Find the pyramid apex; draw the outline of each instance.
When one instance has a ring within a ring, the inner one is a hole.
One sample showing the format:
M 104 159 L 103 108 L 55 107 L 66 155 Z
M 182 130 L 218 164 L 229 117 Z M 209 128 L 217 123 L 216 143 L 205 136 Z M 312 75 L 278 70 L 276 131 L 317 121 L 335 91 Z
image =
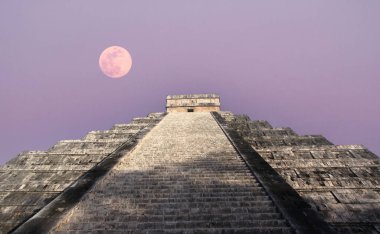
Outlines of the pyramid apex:
M 220 96 L 216 94 L 183 94 L 181 95 L 168 95 L 166 99 L 166 108 L 167 112 L 203 112 L 220 111 Z

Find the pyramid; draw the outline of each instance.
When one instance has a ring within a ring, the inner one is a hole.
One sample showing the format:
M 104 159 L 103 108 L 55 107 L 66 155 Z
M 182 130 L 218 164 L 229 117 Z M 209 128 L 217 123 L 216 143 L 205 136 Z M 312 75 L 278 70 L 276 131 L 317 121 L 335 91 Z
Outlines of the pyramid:
M 172 95 L 167 97 L 166 113 L 151 113 L 146 117 L 133 119 L 130 124 L 116 124 L 110 130 L 90 132 L 80 140 L 62 140 L 46 151 L 33 151 L 23 152 L 0 168 L 0 233 L 219 233 L 380 233 L 380 159 L 362 145 L 335 145 L 320 135 L 299 135 L 289 128 L 274 128 L 267 121 L 253 120 L 246 116 L 220 110 L 220 96 L 213 94 L 192 95 Z

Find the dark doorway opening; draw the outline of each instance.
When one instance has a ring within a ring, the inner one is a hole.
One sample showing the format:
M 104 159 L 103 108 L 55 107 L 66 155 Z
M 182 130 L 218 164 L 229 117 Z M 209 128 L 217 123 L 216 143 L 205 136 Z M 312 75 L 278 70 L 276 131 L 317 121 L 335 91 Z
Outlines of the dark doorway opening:
M 187 109 L 187 112 L 194 112 L 194 109 Z

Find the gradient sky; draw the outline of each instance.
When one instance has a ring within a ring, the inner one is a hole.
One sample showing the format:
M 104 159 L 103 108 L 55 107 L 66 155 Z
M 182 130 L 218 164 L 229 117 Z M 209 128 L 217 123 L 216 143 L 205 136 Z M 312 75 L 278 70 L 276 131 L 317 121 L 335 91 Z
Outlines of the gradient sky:
M 288 126 L 300 134 L 322 134 L 336 144 L 363 144 L 380 156 L 380 0 L 337 0 L 226 1 L 218 0 L 196 1 L 152 1 L 96 1 L 92 0 L 42 1 L 19 1 L 3 0 L 0 4 L 0 163 L 4 163 L 24 150 L 46 150 L 59 140 L 82 138 L 88 131 L 107 129 L 116 123 L 129 123 L 133 117 L 144 116 L 151 112 L 164 111 L 165 99 L 167 94 L 217 93 L 221 95 L 222 109 L 248 115 L 253 119 L 266 119 L 275 127 Z M 108 78 L 102 74 L 98 66 L 98 58 L 103 49 L 112 45 L 123 46 L 129 50 L 133 59 L 133 66 L 127 77 L 118 80 Z

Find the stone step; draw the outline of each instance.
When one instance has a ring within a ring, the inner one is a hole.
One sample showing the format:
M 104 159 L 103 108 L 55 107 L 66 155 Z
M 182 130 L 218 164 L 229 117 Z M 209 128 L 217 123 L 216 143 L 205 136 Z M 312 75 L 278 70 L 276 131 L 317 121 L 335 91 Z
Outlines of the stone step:
M 241 163 L 244 161 L 239 158 L 240 159 L 236 159 L 228 157 L 222 158 L 223 157 L 216 159 L 208 161 L 204 160 L 197 160 L 193 159 L 191 165 L 211 165 L 215 166 L 218 165 L 222 165 L 227 164 L 236 166 L 238 165 L 243 166 L 245 165 Z
M 176 209 L 172 208 L 163 208 L 159 210 L 155 209 L 150 210 L 146 210 L 145 209 L 144 214 L 149 215 L 174 215 L 187 213 L 196 214 L 219 214 L 226 213 L 224 214 L 241 213 L 268 213 L 275 212 L 278 210 L 272 205 L 262 205 L 264 206 L 248 207 L 216 207 L 206 208 L 208 207 L 202 208 L 180 208 Z
M 247 186 L 235 188 L 225 185 L 216 185 L 212 186 L 206 185 L 185 185 L 177 184 L 169 185 L 165 186 L 165 185 L 153 185 L 145 184 L 147 185 L 135 186 L 130 186 L 130 188 L 126 188 L 122 190 L 129 192 L 136 189 L 143 190 L 142 192 L 167 192 L 176 193 L 181 192 L 179 193 L 188 192 L 213 192 L 217 193 L 224 192 L 245 192 L 258 191 L 262 191 L 262 188 L 253 186 L 249 187 Z M 110 188 L 115 188 L 117 187 L 110 186 Z
M 233 176 L 236 178 L 243 176 L 247 177 L 248 176 L 252 176 L 252 174 L 244 172 L 248 169 L 242 170 L 235 170 L 231 169 L 231 170 L 227 169 L 218 171 L 217 167 L 216 169 L 202 170 L 192 169 L 175 171 L 167 170 L 147 171 L 143 176 L 144 178 L 165 177 L 171 177 L 180 176 L 184 177 L 191 176 L 191 178 L 218 178 L 223 176 L 226 178 L 230 178 L 228 177 Z M 129 176 L 138 176 L 139 174 L 132 171 L 125 171 L 126 174 L 132 174 Z M 243 172 L 239 174 L 239 172 Z
M 217 171 L 217 173 L 224 173 L 229 171 L 238 172 L 246 172 L 247 170 L 247 168 L 243 165 L 235 165 L 237 166 L 231 165 L 226 165 L 222 166 L 218 165 L 197 165 L 197 168 L 195 168 L 191 166 L 181 166 L 180 169 L 181 172 L 185 172 L 189 171 L 194 172 L 201 171 L 208 172 L 208 171 L 212 172 Z M 167 169 L 155 169 L 153 173 L 171 173 L 171 171 Z
M 140 230 L 163 229 L 177 229 L 210 228 L 231 228 L 236 227 L 234 228 L 257 227 L 286 227 L 286 222 L 281 220 L 265 220 L 251 221 L 247 220 L 235 221 L 230 221 L 226 220 L 224 221 L 208 220 L 207 222 L 197 221 L 185 221 L 163 222 L 149 222 L 137 223 L 136 228 Z M 135 225 L 135 223 L 114 223 L 116 229 L 118 228 L 118 224 L 126 227 Z
M 268 233 L 289 233 L 291 230 L 265 191 L 230 144 L 223 132 L 209 113 L 200 113 L 184 114 L 170 113 L 147 135 L 128 157 L 123 157 L 117 165 L 85 195 L 79 204 L 67 214 L 56 227 L 54 231 L 65 231 L 76 230 L 80 232 L 103 230 L 136 233 L 165 232 L 192 233 L 203 232 L 212 233 L 245 231 L 249 233 L 261 231 Z M 135 122 L 149 122 L 149 120 L 135 119 Z
M 216 201 L 220 202 L 231 201 L 231 202 L 235 201 L 270 201 L 269 197 L 267 196 L 256 196 L 236 197 L 238 196 L 230 197 L 226 197 L 222 196 L 224 197 L 202 197 L 184 198 L 180 198 L 174 199 L 176 198 L 157 198 L 143 199 L 145 198 L 137 199 L 127 199 L 131 202 L 135 203 L 139 202 L 146 203 L 175 203 L 194 202 L 201 202 L 199 203 L 206 202 L 216 202 Z
M 222 221 L 226 220 L 230 221 L 247 220 L 282 220 L 282 216 L 278 213 L 269 213 L 261 212 L 259 213 L 237 213 L 229 214 L 231 213 L 208 214 L 187 214 L 165 215 L 149 215 L 145 213 L 138 215 L 123 215 L 107 216 L 100 218 L 103 220 L 107 220 L 115 222 L 130 222 L 134 221 L 141 222 L 162 222 L 185 221 L 207 221 L 211 220 Z M 83 213 L 80 218 L 82 222 L 95 222 L 97 217 L 85 217 L 86 214 Z
M 173 183 L 173 181 L 178 181 L 178 183 L 186 183 L 207 184 L 224 183 L 238 181 L 238 176 L 233 177 L 229 176 L 207 177 L 197 176 L 177 175 L 178 180 L 175 180 L 174 178 L 155 176 L 140 178 L 135 175 L 131 175 L 131 176 L 128 180 L 121 182 L 124 184 L 131 184 L 129 183 L 135 184 L 132 182 L 141 183 L 166 183 Z M 242 182 L 251 181 L 246 177 L 242 177 Z M 251 179 L 252 184 L 256 184 L 259 183 L 255 180 Z M 115 179 L 120 179 L 116 177 L 115 177 Z M 201 180 L 196 180 L 199 179 Z
M 174 181 L 172 180 L 136 180 L 136 182 L 132 181 L 124 181 L 123 186 L 145 187 L 152 187 L 150 186 L 159 187 L 171 187 L 174 185 L 180 185 L 188 187 L 191 186 L 195 187 L 199 186 L 202 187 L 207 186 L 211 188 L 220 187 L 224 187 L 230 185 L 236 184 L 240 186 L 260 187 L 261 185 L 259 183 L 252 181 L 247 180 L 243 181 L 235 180 L 214 180 L 194 182 L 187 180 Z M 223 183 L 224 184 L 219 184 L 219 183 Z
M 281 219 L 281 215 L 278 213 L 236 213 L 232 214 L 212 214 L 214 215 L 206 214 L 198 214 L 194 215 L 188 214 L 180 215 L 182 214 L 171 216 L 166 215 L 162 216 L 163 215 L 155 216 L 148 216 L 138 217 L 137 221 L 138 220 L 143 221 L 141 220 L 148 221 L 187 221 L 191 220 L 195 221 L 206 220 L 227 220 L 231 221 L 240 220 L 277 220 Z M 128 219 L 128 217 L 125 218 Z M 128 220 L 123 220 L 126 221 Z
M 228 177 L 241 178 L 241 176 L 249 177 L 250 175 L 252 178 L 252 173 L 249 172 L 248 169 L 237 171 L 221 171 L 213 170 L 209 171 L 205 170 L 199 170 L 193 169 L 195 170 L 171 170 L 167 171 L 163 170 L 158 173 L 156 172 L 158 171 L 145 171 L 144 173 L 132 172 L 133 173 L 142 178 L 152 178 L 153 176 L 158 177 L 162 177 L 167 178 L 171 176 L 175 177 L 176 176 L 188 176 L 192 178 L 219 178 Z M 129 171 L 124 171 L 120 170 L 119 173 L 125 172 L 126 173 L 131 172 Z M 203 172 L 198 174 L 197 172 Z
M 234 228 L 206 228 L 200 229 L 202 228 L 182 229 L 153 229 L 144 231 L 140 230 L 133 229 L 126 227 L 120 226 L 116 229 L 112 228 L 112 229 L 101 227 L 100 225 L 96 226 L 91 224 L 87 224 L 87 226 L 83 228 L 78 228 L 80 227 L 75 228 L 68 231 L 59 231 L 53 232 L 59 234 L 76 233 L 79 231 L 93 230 L 93 231 L 101 233 L 105 232 L 109 232 L 110 229 L 113 232 L 120 233 L 141 234 L 139 233 L 150 234 L 162 234 L 166 233 L 171 234 L 185 234 L 183 233 L 190 234 L 250 234 L 254 233 L 259 234 L 289 234 L 293 233 L 292 229 L 287 227 L 264 227 Z
M 198 201 L 176 202 L 165 203 L 165 202 L 156 203 L 156 202 L 143 203 L 139 202 L 135 203 L 138 208 L 147 208 L 152 209 L 152 208 L 156 209 L 167 208 L 173 209 L 192 208 L 200 208 L 202 209 L 207 208 L 211 208 L 234 207 L 253 207 L 257 208 L 258 207 L 262 207 L 273 206 L 273 202 L 269 200 L 270 201 L 213 201 L 202 201 L 204 202 Z
M 133 181 L 140 182 L 147 182 L 154 183 L 176 181 L 183 182 L 192 183 L 199 182 L 196 180 L 201 178 L 200 182 L 208 184 L 223 183 L 230 181 L 231 182 L 244 182 L 259 183 L 252 176 L 248 174 L 238 175 L 228 172 L 220 174 L 216 174 L 212 172 L 205 171 L 200 174 L 192 173 L 192 171 L 177 173 L 164 171 L 160 174 L 150 173 L 146 175 L 140 177 L 138 173 L 129 172 L 125 172 L 125 175 L 128 175 L 127 180 L 122 182 L 128 183 Z M 120 179 L 116 175 L 115 178 Z
M 267 196 L 267 194 L 263 191 L 259 191 L 253 192 L 255 191 L 245 192 L 234 192 L 218 193 L 218 194 L 211 192 L 207 192 L 199 191 L 190 193 L 188 192 L 183 192 L 171 193 L 166 192 L 166 193 L 162 192 L 153 194 L 147 194 L 146 192 L 138 191 L 133 191 L 133 193 L 129 193 L 128 195 L 131 199 L 135 197 L 150 198 L 158 198 L 156 199 L 163 198 L 193 198 L 202 197 L 206 198 L 213 197 L 228 197 L 226 198 L 235 197 L 245 197 L 250 196 L 248 197 L 263 196 Z M 100 194 L 113 194 L 116 192 L 103 192 Z M 121 193 L 119 196 L 123 196 Z
M 276 213 L 276 209 L 272 206 L 263 206 L 261 207 L 250 207 L 246 208 L 238 207 L 203 208 L 188 208 L 176 209 L 172 208 L 150 209 L 146 209 L 142 211 L 137 208 L 135 209 L 130 208 L 128 214 L 121 212 L 112 212 L 112 216 L 106 213 L 102 214 L 99 210 L 97 214 L 88 213 L 77 218 L 81 223 L 95 222 L 100 222 L 116 220 L 124 222 L 134 221 L 135 222 L 143 222 L 151 220 L 154 220 L 163 222 L 167 220 L 174 220 L 201 221 L 221 220 L 226 221 L 237 221 L 244 220 L 249 221 L 272 220 L 279 220 L 285 222 L 278 213 L 275 215 L 267 215 Z M 133 213 L 134 211 L 139 212 L 140 216 Z M 82 210 L 86 212 L 86 209 Z M 106 209 L 103 210 L 106 212 Z M 88 207 L 89 211 L 90 207 Z
M 260 187 L 244 188 L 246 187 L 234 188 L 234 187 L 216 188 L 214 189 L 205 187 L 203 188 L 189 188 L 185 189 L 179 188 L 164 188 L 160 189 L 152 188 L 153 189 L 147 188 L 136 188 L 138 187 L 130 188 L 123 188 L 122 190 L 131 194 L 138 193 L 151 193 L 149 192 L 158 193 L 169 193 L 173 194 L 192 193 L 204 193 L 202 194 L 212 193 L 216 194 L 218 193 L 223 194 L 248 192 L 246 193 L 253 192 L 264 192 L 264 189 Z M 118 186 L 112 187 L 114 186 L 108 186 L 109 188 L 115 190 L 113 191 L 118 191 Z

